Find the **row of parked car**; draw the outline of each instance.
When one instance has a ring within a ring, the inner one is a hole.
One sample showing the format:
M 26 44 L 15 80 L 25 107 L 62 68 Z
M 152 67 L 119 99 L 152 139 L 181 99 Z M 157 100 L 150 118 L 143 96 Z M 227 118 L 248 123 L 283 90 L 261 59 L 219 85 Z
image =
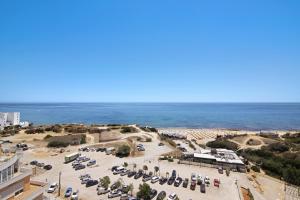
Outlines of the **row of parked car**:
M 78 200 L 79 198 L 79 190 L 75 190 L 73 191 L 72 187 L 67 187 L 67 188 L 64 195 L 65 198 L 70 198 L 72 200 Z M 54 183 L 52 183 L 49 187 L 47 191 L 49 193 L 53 193 L 58 189 L 58 185 L 55 181 Z
M 90 166 L 94 165 L 96 164 L 96 160 L 93 159 L 92 161 L 89 157 L 83 156 L 79 156 L 76 160 L 72 162 L 72 167 L 76 170 L 80 170 L 86 168 L 87 165 L 87 167 Z M 85 164 L 83 163 L 88 162 Z
M 168 179 L 163 177 L 153 176 L 152 175 L 154 174 L 150 173 L 149 174 L 143 173 L 143 171 L 142 170 L 134 171 L 129 170 L 121 166 L 113 166 L 112 169 L 113 174 L 116 175 L 118 174 L 122 176 L 128 175 L 126 176 L 130 177 L 134 177 L 134 179 L 138 179 L 142 177 L 143 177 L 141 181 L 146 182 L 151 180 L 151 183 L 161 182 L 159 183 L 162 184 L 166 183 Z M 151 189 L 150 198 L 150 199 L 154 199 L 157 195 L 157 200 L 161 200 L 165 199 L 166 195 L 166 193 L 165 191 L 161 191 L 159 194 L 156 189 Z M 168 200 L 175 200 L 177 197 L 178 196 L 174 193 L 173 193 L 168 196 Z M 119 199 L 123 199 L 122 197 Z M 178 184 L 177 188 L 179 186 Z
M 206 191 L 206 187 L 210 185 L 210 178 L 207 176 L 203 176 L 194 174 L 194 172 L 191 176 L 191 179 L 186 178 L 184 179 L 176 175 L 176 170 L 173 170 L 170 177 L 168 178 L 164 177 L 155 175 L 154 176 L 152 172 L 146 173 L 145 174 L 143 170 L 133 171 L 129 170 L 121 166 L 115 166 L 111 169 L 114 175 L 120 174 L 119 175 L 123 176 L 127 175 L 129 177 L 133 177 L 134 179 L 138 179 L 142 177 L 142 181 L 145 182 L 149 181 L 153 184 L 157 182 L 162 185 L 166 183 L 169 185 L 174 185 L 175 187 L 179 187 L 182 183 L 182 187 L 187 188 L 189 184 L 189 180 L 191 180 L 190 183 L 190 188 L 191 190 L 195 190 L 197 185 L 200 185 L 200 191 L 203 193 L 207 192 Z M 214 179 L 214 186 L 219 187 L 220 181 L 219 179 Z
M 36 166 L 42 168 L 46 170 L 51 170 L 52 169 L 52 165 L 48 164 L 46 166 L 46 164 L 42 162 L 38 162 L 37 160 L 34 160 L 30 162 L 30 165 Z

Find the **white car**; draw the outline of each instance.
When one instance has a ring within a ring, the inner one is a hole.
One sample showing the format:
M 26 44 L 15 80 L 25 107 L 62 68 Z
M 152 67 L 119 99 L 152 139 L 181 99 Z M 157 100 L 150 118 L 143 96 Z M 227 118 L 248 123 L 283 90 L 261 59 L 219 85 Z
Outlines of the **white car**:
M 159 181 L 159 177 L 155 176 L 153 178 L 152 176 L 151 183 L 157 183 L 155 182 Z
M 173 193 L 168 196 L 168 200 L 175 200 L 177 197 L 178 196 L 174 193 Z
M 78 193 L 79 193 L 78 189 L 77 191 L 75 191 L 72 193 L 71 200 L 78 200 L 79 198 Z
M 207 175 L 204 179 L 204 182 L 207 184 L 211 183 L 210 182 L 210 180 L 208 176 Z
M 55 191 L 58 186 L 57 183 L 52 183 L 49 187 L 47 192 L 50 193 L 56 192 Z

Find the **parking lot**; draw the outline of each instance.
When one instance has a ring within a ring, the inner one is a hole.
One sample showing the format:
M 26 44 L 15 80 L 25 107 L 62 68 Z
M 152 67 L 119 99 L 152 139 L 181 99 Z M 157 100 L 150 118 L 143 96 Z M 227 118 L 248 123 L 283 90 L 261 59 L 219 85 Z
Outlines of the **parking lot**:
M 178 187 L 166 183 L 161 185 L 157 182 L 153 184 L 149 181 L 147 182 L 151 187 L 159 192 L 164 190 L 168 195 L 174 192 L 178 195 L 180 199 L 218 199 L 221 195 L 223 199 L 239 199 L 239 192 L 236 185 L 236 180 L 238 180 L 238 184 L 249 186 L 249 182 L 244 174 L 232 172 L 228 178 L 225 174 L 219 174 L 216 168 L 201 168 L 196 166 L 180 165 L 175 162 L 161 161 L 156 160 L 160 154 L 165 153 L 171 150 L 167 145 L 159 147 L 157 142 L 143 143 L 146 150 L 144 156 L 137 157 L 117 158 L 112 155 L 106 155 L 105 152 L 82 152 L 82 155 L 84 155 L 92 160 L 96 159 L 96 164 L 77 171 L 73 168 L 71 163 L 67 164 L 64 164 L 64 156 L 73 152 L 76 152 L 78 148 L 72 147 L 71 151 L 56 155 L 52 157 L 50 156 L 39 159 L 39 162 L 51 163 L 53 167 L 52 169 L 36 176 L 33 179 L 50 182 L 48 183 L 58 182 L 58 178 L 59 172 L 61 172 L 62 196 L 67 187 L 71 187 L 75 190 L 79 190 L 79 195 L 80 199 L 86 199 L 90 200 L 97 199 L 108 199 L 107 194 L 99 196 L 97 195 L 96 186 L 88 187 L 88 188 L 80 182 L 79 175 L 89 173 L 93 179 L 99 180 L 99 178 L 106 176 L 110 177 L 112 183 L 121 178 L 123 183 L 127 185 L 132 183 L 134 187 L 134 195 L 138 190 L 139 184 L 143 183 L 142 178 L 137 179 L 126 177 L 128 176 L 113 175 L 111 170 L 112 166 L 121 165 L 125 162 L 129 164 L 127 168 L 131 170 L 133 169 L 133 163 L 137 164 L 137 170 L 143 168 L 143 165 L 147 165 L 149 170 L 153 172 L 156 165 L 160 168 L 159 175 L 162 176 L 166 176 L 167 171 L 171 176 L 172 169 L 177 171 L 177 175 L 184 179 L 186 178 L 190 178 L 192 173 L 203 176 L 208 176 L 211 181 L 210 187 L 206 187 L 206 192 L 201 194 L 199 184 L 194 191 L 190 190 L 190 181 L 187 188 L 183 188 L 182 184 Z M 31 151 L 26 151 L 22 161 L 29 162 L 37 158 L 31 155 Z M 221 183 L 219 188 L 214 186 L 212 182 L 215 178 L 220 180 Z M 56 194 L 52 194 L 48 197 L 54 198 Z M 120 197 L 114 198 L 119 199 Z

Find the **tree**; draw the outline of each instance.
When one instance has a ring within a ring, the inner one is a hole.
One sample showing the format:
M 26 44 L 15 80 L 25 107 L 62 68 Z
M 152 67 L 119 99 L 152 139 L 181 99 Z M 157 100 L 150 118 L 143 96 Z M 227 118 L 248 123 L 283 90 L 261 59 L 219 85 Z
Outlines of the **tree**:
M 141 184 L 139 186 L 139 190 L 137 194 L 137 197 L 144 200 L 150 200 L 150 196 L 151 190 L 150 186 L 146 183 Z
M 130 147 L 127 145 L 123 145 L 119 147 L 116 153 L 116 156 L 121 157 L 125 157 L 129 156 L 130 152 Z
M 155 174 L 157 175 L 158 170 L 159 172 L 159 167 L 157 166 L 155 166 L 154 169 Z
M 133 165 L 133 171 L 135 171 L 137 166 L 137 164 L 135 162 Z
M 127 161 L 126 163 L 125 161 L 123 164 L 123 168 L 124 166 L 126 168 L 128 165 Z
M 144 165 L 143 168 L 144 171 L 146 171 L 148 170 L 148 166 L 146 165 Z M 145 173 L 146 172 L 144 172 L 144 173 Z
M 110 178 L 107 176 L 106 176 L 100 179 L 100 181 L 101 185 L 105 188 L 109 188 L 108 187 L 110 183 Z
M 128 186 L 129 188 L 130 193 L 131 191 L 131 197 L 133 192 L 134 187 L 132 183 Z

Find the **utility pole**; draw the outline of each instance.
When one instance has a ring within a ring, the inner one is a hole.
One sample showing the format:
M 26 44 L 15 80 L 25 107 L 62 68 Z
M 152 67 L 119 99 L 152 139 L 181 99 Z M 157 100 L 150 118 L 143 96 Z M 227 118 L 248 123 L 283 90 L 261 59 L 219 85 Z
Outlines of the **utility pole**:
M 58 196 L 60 196 L 61 186 L 61 170 L 59 173 L 59 185 L 58 192 Z

